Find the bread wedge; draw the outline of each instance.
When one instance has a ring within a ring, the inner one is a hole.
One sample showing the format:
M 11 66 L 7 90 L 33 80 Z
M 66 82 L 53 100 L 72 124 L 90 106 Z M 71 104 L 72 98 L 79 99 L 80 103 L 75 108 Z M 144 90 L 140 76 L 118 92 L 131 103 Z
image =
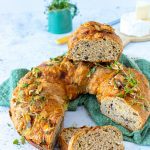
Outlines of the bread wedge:
M 109 75 L 105 80 L 103 80 L 97 89 L 97 98 L 100 103 L 100 109 L 102 113 L 110 118 L 114 121 L 118 123 L 132 131 L 140 130 L 144 125 L 148 118 L 150 113 L 150 104 L 149 89 L 149 85 L 147 80 L 144 75 L 134 69 L 124 67 L 120 70 L 114 70 L 114 72 Z
M 79 27 L 72 35 L 69 39 L 68 44 L 68 48 L 69 50 L 67 56 L 68 58 L 73 60 L 76 61 L 80 61 L 99 62 L 111 62 L 119 59 L 119 57 L 121 54 L 123 49 L 123 45 L 121 39 L 115 34 L 114 30 L 111 26 L 103 24 L 101 24 L 97 22 L 87 22 Z
M 69 143 L 68 150 L 111 150 L 109 149 L 116 150 L 124 150 L 124 147 L 122 142 L 123 140 L 121 132 L 116 128 L 112 126 L 107 126 L 99 127 L 101 126 L 97 126 L 95 127 L 83 128 L 83 129 L 76 132 L 75 133 L 72 137 Z

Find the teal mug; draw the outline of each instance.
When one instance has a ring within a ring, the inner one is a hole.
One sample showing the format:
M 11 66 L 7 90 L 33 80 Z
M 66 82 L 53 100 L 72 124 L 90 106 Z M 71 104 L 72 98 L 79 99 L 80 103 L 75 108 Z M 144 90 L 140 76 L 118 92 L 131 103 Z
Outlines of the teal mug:
M 60 34 L 67 33 L 71 31 L 72 31 L 72 20 L 76 14 L 77 12 L 77 7 L 75 5 L 69 4 L 72 6 L 69 8 L 61 9 L 57 10 L 53 10 L 49 12 L 48 13 L 48 32 L 50 32 L 56 34 Z

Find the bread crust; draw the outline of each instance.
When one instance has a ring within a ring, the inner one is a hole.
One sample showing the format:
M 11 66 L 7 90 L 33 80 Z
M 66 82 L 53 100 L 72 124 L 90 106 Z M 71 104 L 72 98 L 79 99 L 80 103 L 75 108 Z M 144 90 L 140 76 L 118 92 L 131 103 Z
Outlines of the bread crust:
M 58 139 L 58 142 L 61 150 L 68 150 L 68 144 L 65 140 L 65 139 L 62 134 L 64 133 L 62 132 L 65 132 L 69 129 L 71 128 L 64 128 L 61 132 Z M 75 127 L 75 129 L 76 129 L 76 128 Z
M 63 150 L 68 150 L 68 145 L 62 137 L 60 136 L 58 140 L 59 141 L 60 149 Z
M 83 128 L 83 129 L 76 132 L 71 139 L 69 143 L 68 150 L 74 150 L 73 146 L 76 141 L 81 137 L 86 134 L 86 133 L 91 132 L 97 129 L 111 129 L 117 132 L 118 136 L 118 140 L 119 139 L 121 143 L 123 140 L 123 138 L 121 133 L 116 127 L 110 126 L 97 126 L 93 127 Z M 119 150 L 124 150 L 124 148 L 123 144 L 119 144 L 121 145 L 121 149 Z
M 68 131 L 72 130 L 76 130 L 75 131 L 75 133 L 74 131 L 73 132 L 72 134 L 74 135 L 74 132 L 75 134 L 78 130 L 79 131 L 90 127 L 84 126 L 79 128 L 74 127 L 64 128 L 61 132 L 58 139 L 58 142 L 61 150 L 68 150 L 68 145 L 70 144 L 66 142 L 68 141 L 66 141 L 64 135 L 65 137 L 64 133 Z
M 123 50 L 123 45 L 121 40 L 119 36 L 117 34 L 116 35 L 114 30 L 111 26 L 104 24 L 99 24 L 101 23 L 90 21 L 92 22 L 88 22 L 80 26 L 70 37 L 68 43 L 68 50 L 67 57 L 70 59 L 74 59 L 72 60 L 76 61 L 72 54 L 72 49 L 81 41 L 94 41 L 104 39 L 108 39 L 117 43 L 120 47 L 121 51 L 120 50 L 120 55 L 118 55 L 118 60 Z M 111 60 L 98 60 L 94 62 L 109 62 L 113 60 Z

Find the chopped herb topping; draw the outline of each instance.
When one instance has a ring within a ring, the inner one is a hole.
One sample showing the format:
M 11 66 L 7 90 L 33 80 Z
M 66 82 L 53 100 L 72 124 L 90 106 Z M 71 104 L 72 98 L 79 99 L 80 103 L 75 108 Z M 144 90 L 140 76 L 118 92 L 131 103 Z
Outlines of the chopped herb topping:
M 18 101 L 17 100 L 16 105 L 18 105 L 22 102 Z
M 19 140 L 17 139 L 16 138 L 13 142 L 13 144 L 18 145 L 20 145 L 21 142 L 21 144 L 25 144 L 25 139 L 26 138 L 22 137 L 20 139 L 20 143 Z
M 41 72 L 39 68 L 32 68 L 32 72 L 35 76 L 36 78 L 40 77 L 42 72 Z
M 97 66 L 93 66 L 95 67 L 91 68 L 87 75 L 88 78 L 92 76 L 91 75 L 96 71 Z
M 143 104 L 143 109 L 147 111 L 149 111 L 149 107 L 145 104 Z
M 106 67 L 113 70 L 117 70 L 116 74 L 121 73 L 123 75 L 124 79 L 123 81 L 119 80 L 114 77 L 114 87 L 117 88 L 123 92 L 118 93 L 117 96 L 121 98 L 124 98 L 125 96 L 129 96 L 133 98 L 133 105 L 136 104 L 140 105 L 141 107 L 145 107 L 145 106 L 142 101 L 141 103 L 139 100 L 143 100 L 144 98 L 140 93 L 140 89 L 138 87 L 138 82 L 133 71 L 132 73 L 130 68 L 128 72 L 124 72 L 126 71 L 123 69 L 122 63 L 121 65 L 120 63 L 116 61 L 109 66 Z
M 124 98 L 124 94 L 120 93 L 116 95 L 119 96 L 117 97 Z
M 22 88 L 28 87 L 30 85 L 26 83 L 23 83 L 22 86 Z
M 115 61 L 115 62 L 110 64 L 110 66 L 107 66 L 107 68 L 113 70 L 117 70 L 118 73 L 120 70 L 123 70 L 123 65 L 117 61 Z
M 137 85 L 137 80 L 135 79 L 135 75 L 132 71 L 131 73 L 131 70 L 129 70 L 129 75 L 127 75 L 125 79 L 126 79 L 129 84 L 133 87 L 133 86 Z
M 35 104 L 35 99 L 33 97 L 30 101 L 30 104 L 31 106 Z
M 124 78 L 122 82 L 120 79 L 116 79 L 114 76 L 114 87 L 122 91 L 118 93 L 117 96 L 121 98 L 126 98 L 124 97 L 129 96 L 133 98 L 132 106 L 133 105 L 135 105 L 136 104 L 140 106 L 145 110 L 146 110 L 145 107 L 144 103 L 138 100 L 142 100 L 145 98 L 141 95 L 140 90 L 138 86 L 138 82 L 134 73 L 133 71 L 132 73 L 130 68 L 128 72 L 125 72 L 123 68 L 120 69 L 119 67 L 117 68 L 116 66 L 116 69 L 120 70 L 116 73 L 118 74 L 120 72 L 123 76 Z M 117 63 L 114 64 L 117 65 Z M 112 69 L 114 69 L 113 66 Z
M 124 82 L 125 86 L 124 89 L 125 93 L 125 97 L 127 94 L 135 95 L 133 94 L 137 92 L 137 87 L 138 83 L 135 77 L 135 75 L 133 72 L 132 73 L 130 69 L 129 72 L 125 77 L 125 84 Z
M 21 143 L 24 144 L 25 144 L 25 138 L 22 136 L 20 139 Z
M 18 94 L 18 100 L 17 101 L 21 102 L 24 96 L 24 91 L 22 90 L 20 90 Z M 18 104 L 19 104 L 19 103 L 18 102 Z
M 61 61 L 59 57 L 55 57 L 57 58 L 50 58 L 51 62 L 52 61 L 60 62 Z
M 44 96 L 40 96 L 40 99 L 41 101 L 45 101 L 46 99 Z
M 16 138 L 13 142 L 13 144 L 19 145 L 19 140 L 17 139 Z
M 70 104 L 67 103 L 65 104 L 64 105 L 64 109 L 65 111 L 68 110 L 68 105 Z

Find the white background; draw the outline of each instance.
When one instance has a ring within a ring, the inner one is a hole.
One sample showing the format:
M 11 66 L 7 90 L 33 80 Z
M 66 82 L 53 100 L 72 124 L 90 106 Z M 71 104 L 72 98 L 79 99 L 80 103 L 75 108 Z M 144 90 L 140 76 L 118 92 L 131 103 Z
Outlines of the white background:
M 0 83 L 2 83 L 9 75 L 11 71 L 16 68 L 30 68 L 39 64 L 49 58 L 54 57 L 63 53 L 67 50 L 67 45 L 59 46 L 55 44 L 55 39 L 63 35 L 56 35 L 48 33 L 46 27 L 47 23 L 46 16 L 44 13 L 47 3 L 47 1 L 41 0 L 0 0 Z M 135 10 L 135 0 L 77 0 L 72 1 L 76 3 L 80 11 L 77 17 L 73 19 L 74 29 L 82 23 L 86 21 L 93 20 L 102 22 L 106 23 L 115 19 L 118 19 L 122 14 L 126 12 Z M 19 136 L 16 132 L 8 115 L 8 108 L 0 107 L 0 150 L 13 150 L 20 149 L 24 150 L 27 149 L 29 150 L 34 148 L 28 144 L 18 146 L 11 144 L 15 138 L 19 138 Z M 65 116 L 65 126 L 67 127 L 75 125 L 79 126 L 86 125 L 95 125 L 86 112 L 83 107 L 79 107 L 77 112 L 67 112 Z M 133 43 L 129 45 L 124 49 L 124 53 L 132 57 L 141 57 L 150 60 L 150 42 L 146 42 L 144 43 Z M 146 150 L 150 149 L 149 147 L 144 147 L 135 145 L 131 143 L 125 142 L 126 150 Z M 11 123 L 11 128 L 6 124 Z M 115 27 L 119 28 L 119 25 L 115 26 Z

